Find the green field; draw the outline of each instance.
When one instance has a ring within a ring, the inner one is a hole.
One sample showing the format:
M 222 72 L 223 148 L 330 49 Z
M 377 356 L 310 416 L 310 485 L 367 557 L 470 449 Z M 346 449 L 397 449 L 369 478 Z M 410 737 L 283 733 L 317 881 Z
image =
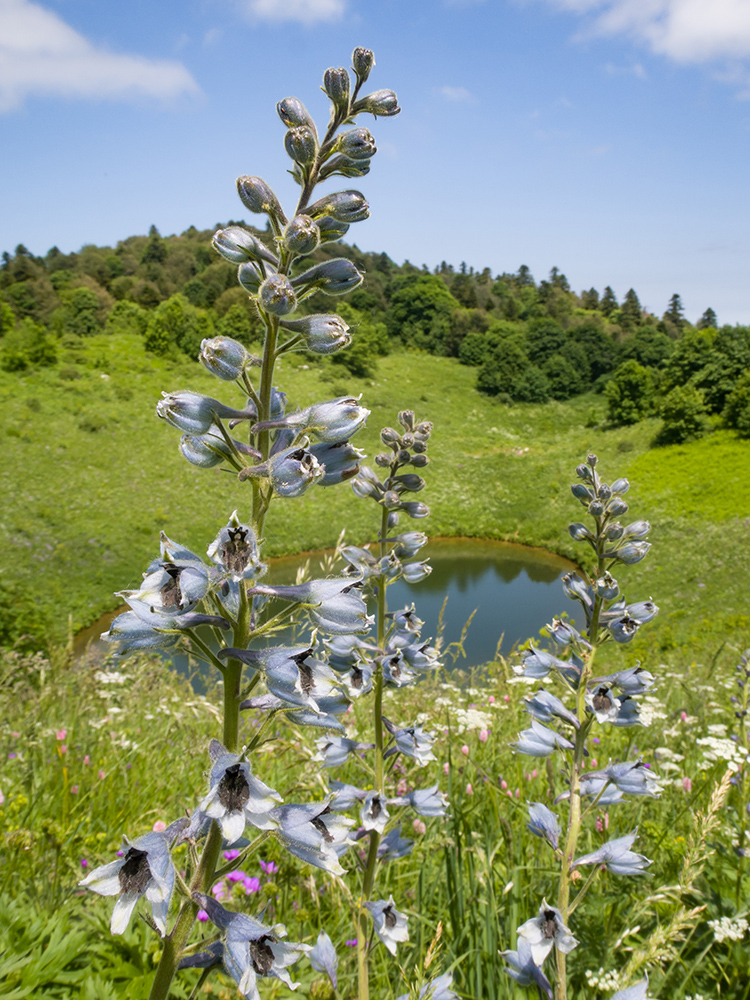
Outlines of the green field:
M 632 517 L 651 520 L 654 545 L 637 587 L 639 597 L 652 596 L 663 609 L 649 636 L 659 650 L 716 650 L 727 637 L 742 646 L 750 626 L 745 550 L 750 513 L 750 443 L 722 430 L 693 443 L 656 449 L 648 447 L 660 423 L 649 419 L 627 428 L 605 429 L 603 397 L 588 395 L 562 403 L 505 405 L 474 390 L 475 371 L 450 359 L 408 352 L 380 359 L 376 378 L 356 380 L 332 366 L 306 367 L 302 356 L 283 359 L 279 375 L 293 407 L 351 392 L 360 393 L 373 414 L 355 442 L 371 456 L 378 452 L 378 428 L 395 420 L 398 409 L 412 408 L 435 424 L 428 479 L 431 535 L 485 537 L 541 546 L 572 558 L 580 554 L 564 527 L 578 516 L 569 494 L 575 465 L 595 450 L 607 475 L 631 478 Z M 153 410 L 162 390 L 190 388 L 231 401 L 232 392 L 191 361 L 171 361 L 147 355 L 137 335 L 91 337 L 73 352 L 61 369 L 44 369 L 21 376 L 0 372 L 0 397 L 3 409 L 4 501 L 1 518 L 0 636 L 10 642 L 21 632 L 33 634 L 37 645 L 79 630 L 119 603 L 112 592 L 134 586 L 157 550 L 159 530 L 202 552 L 232 509 L 249 509 L 248 489 L 224 472 L 193 468 L 178 453 L 179 433 L 156 418 Z M 266 554 L 277 555 L 334 545 L 343 524 L 350 542 L 370 538 L 369 513 L 345 486 L 308 492 L 303 499 L 276 504 L 266 530 Z

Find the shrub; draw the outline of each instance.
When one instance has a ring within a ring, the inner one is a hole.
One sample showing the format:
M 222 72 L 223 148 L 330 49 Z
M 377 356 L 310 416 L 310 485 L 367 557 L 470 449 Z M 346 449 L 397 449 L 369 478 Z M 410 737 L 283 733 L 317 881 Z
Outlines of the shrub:
M 678 444 L 702 436 L 707 428 L 707 418 L 703 394 L 693 386 L 689 384 L 684 386 L 678 386 L 671 390 L 661 404 L 660 413 L 663 419 L 663 424 L 654 441 L 655 445 Z
M 723 415 L 724 421 L 728 427 L 737 430 L 741 437 L 750 438 L 750 371 L 741 377 L 728 397 Z
M 30 367 L 54 365 L 57 359 L 57 349 L 54 341 L 43 326 L 28 319 L 22 321 L 3 338 L 0 350 L 0 368 L 9 372 L 25 370 Z
M 620 365 L 606 385 L 604 392 L 608 402 L 608 421 L 615 426 L 633 424 L 648 414 L 652 408 L 653 386 L 652 377 L 648 370 L 632 359 Z

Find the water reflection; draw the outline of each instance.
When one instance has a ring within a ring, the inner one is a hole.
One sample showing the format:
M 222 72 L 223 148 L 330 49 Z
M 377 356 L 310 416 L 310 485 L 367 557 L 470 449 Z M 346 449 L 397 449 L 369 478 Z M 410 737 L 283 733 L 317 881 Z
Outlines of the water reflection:
M 572 563 L 543 551 L 507 543 L 460 538 L 433 540 L 420 552 L 420 557 L 429 557 L 434 572 L 426 579 L 413 587 L 401 580 L 390 587 L 388 593 L 390 608 L 397 608 L 414 602 L 420 617 L 425 621 L 424 638 L 437 637 L 442 608 L 443 633 L 446 644 L 458 640 L 469 617 L 476 611 L 464 645 L 466 659 L 460 662 L 465 666 L 477 665 L 493 659 L 502 636 L 501 652 L 507 653 L 515 643 L 537 635 L 541 626 L 565 610 L 581 628 L 583 616 L 575 614 L 579 607 L 564 596 L 560 582 L 561 576 L 575 567 Z M 272 561 L 267 580 L 273 584 L 294 583 L 298 568 L 309 560 L 312 574 L 316 576 L 322 552 L 311 555 L 288 557 Z M 93 652 L 104 653 L 112 647 L 96 641 L 118 612 L 113 612 L 76 636 L 75 651 L 82 653 L 89 642 L 94 642 Z M 186 672 L 190 670 L 187 657 L 169 651 L 164 655 L 169 657 L 177 669 Z

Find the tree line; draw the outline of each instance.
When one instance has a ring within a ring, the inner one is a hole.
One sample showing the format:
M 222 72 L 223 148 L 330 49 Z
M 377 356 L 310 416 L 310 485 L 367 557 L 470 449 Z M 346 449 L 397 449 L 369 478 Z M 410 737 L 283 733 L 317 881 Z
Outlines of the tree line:
M 406 262 L 399 266 L 384 253 L 367 253 L 344 243 L 323 245 L 317 252 L 318 260 L 345 255 L 367 274 L 364 282 L 344 303 L 319 293 L 304 303 L 304 312 L 339 312 L 354 330 L 352 346 L 327 360 L 309 356 L 310 363 L 343 365 L 355 376 L 373 375 L 378 357 L 393 349 L 422 350 L 455 358 L 477 369 L 477 390 L 510 403 L 562 400 L 591 390 L 605 393 L 610 424 L 628 424 L 655 413 L 665 418 L 662 440 L 682 440 L 700 434 L 718 418 L 750 437 L 750 327 L 720 325 L 710 306 L 694 324 L 687 320 L 679 293 L 673 294 L 660 317 L 645 310 L 631 287 L 620 302 L 612 287 L 574 292 L 558 267 L 537 283 L 527 266 L 499 275 L 442 262 L 434 271 Z M 147 236 L 130 236 L 113 247 L 84 246 L 78 253 L 63 254 L 56 246 L 39 258 L 20 245 L 0 262 L 0 367 L 9 372 L 57 363 L 60 352 L 97 333 L 136 332 L 152 354 L 197 354 L 202 338 L 226 334 L 250 346 L 261 337 L 260 322 L 251 298 L 236 282 L 236 269 L 211 249 L 212 230 L 187 229 L 183 234 L 163 237 L 153 225 Z M 272 235 L 247 227 L 269 243 Z

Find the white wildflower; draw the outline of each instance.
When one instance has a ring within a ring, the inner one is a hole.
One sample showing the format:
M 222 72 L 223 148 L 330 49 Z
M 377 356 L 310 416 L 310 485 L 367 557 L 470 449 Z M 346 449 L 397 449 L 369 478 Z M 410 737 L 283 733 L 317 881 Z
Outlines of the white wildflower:
M 727 917 L 723 917 L 717 920 L 708 921 L 708 926 L 714 931 L 714 940 L 718 943 L 722 942 L 727 939 L 733 941 L 737 941 L 742 940 L 748 928 L 748 921 L 742 917 L 738 917 L 734 919 Z

